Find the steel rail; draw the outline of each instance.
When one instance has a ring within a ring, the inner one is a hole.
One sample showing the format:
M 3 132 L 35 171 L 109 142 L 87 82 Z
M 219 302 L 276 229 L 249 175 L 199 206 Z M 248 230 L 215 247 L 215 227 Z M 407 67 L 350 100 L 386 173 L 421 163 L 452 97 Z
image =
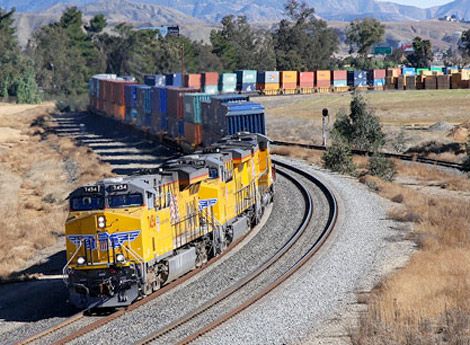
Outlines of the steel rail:
M 403 154 L 386 152 L 381 152 L 381 154 L 388 158 L 393 158 L 406 161 L 418 162 L 419 163 L 438 166 L 443 167 L 455 169 L 462 171 L 465 171 L 463 164 L 452 162 L 421 157 L 414 155 Z M 326 147 L 321 145 L 298 143 L 295 142 L 279 141 L 278 140 L 270 142 L 274 145 L 279 146 L 291 146 L 289 147 L 297 146 L 297 147 L 315 150 L 326 151 Z M 371 155 L 374 153 L 372 151 L 360 150 L 352 150 L 352 153 L 356 155 Z

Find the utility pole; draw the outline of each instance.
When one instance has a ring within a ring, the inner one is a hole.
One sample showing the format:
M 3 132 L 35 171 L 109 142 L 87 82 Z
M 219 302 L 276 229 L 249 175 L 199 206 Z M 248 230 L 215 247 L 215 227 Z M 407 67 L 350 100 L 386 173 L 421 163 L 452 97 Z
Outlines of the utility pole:
M 322 145 L 326 148 L 328 144 L 329 134 L 329 112 L 327 108 L 324 108 L 322 111 Z
M 182 43 L 180 48 L 181 60 L 181 70 L 183 81 L 186 73 L 185 68 L 185 50 L 184 43 Z

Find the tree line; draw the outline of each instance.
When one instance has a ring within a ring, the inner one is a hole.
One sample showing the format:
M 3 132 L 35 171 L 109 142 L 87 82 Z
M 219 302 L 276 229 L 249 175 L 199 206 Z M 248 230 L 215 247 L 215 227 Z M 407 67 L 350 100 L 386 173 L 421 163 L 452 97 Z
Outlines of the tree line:
M 307 70 L 340 68 L 346 66 L 361 68 L 383 68 L 405 62 L 419 67 L 428 65 L 432 59 L 432 48 L 430 42 L 416 38 L 414 42 L 415 52 L 406 57 L 398 51 L 379 63 L 368 56 L 372 47 L 384 39 L 385 26 L 377 20 L 368 18 L 352 22 L 345 31 L 346 42 L 350 47 L 351 58 L 342 59 L 336 58 L 340 45 L 339 32 L 317 17 L 313 8 L 297 0 L 288 0 L 285 6 L 285 17 L 271 30 L 254 28 L 243 16 L 227 16 L 222 19 L 220 29 L 212 30 L 209 43 L 191 40 L 184 36 L 164 38 L 152 30 L 138 30 L 126 23 L 109 28 L 104 15 L 97 15 L 84 23 L 83 14 L 75 7 L 67 8 L 58 21 L 39 28 L 33 35 L 25 49 L 21 50 L 17 41 L 13 15 L 15 10 L 0 10 L 0 97 L 16 96 L 18 101 L 30 103 L 39 102 L 42 95 L 72 97 L 86 93 L 88 79 L 94 74 L 106 72 L 121 75 L 132 75 L 141 81 L 144 74 L 157 73 L 168 73 L 181 70 L 183 59 L 186 72 L 195 72 L 210 70 L 222 72 L 240 69 L 275 70 Z M 463 35 L 470 40 L 470 32 Z

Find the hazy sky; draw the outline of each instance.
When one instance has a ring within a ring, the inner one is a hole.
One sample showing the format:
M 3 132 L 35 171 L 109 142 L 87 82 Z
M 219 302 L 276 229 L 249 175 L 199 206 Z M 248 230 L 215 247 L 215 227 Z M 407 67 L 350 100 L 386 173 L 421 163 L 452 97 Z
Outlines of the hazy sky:
M 433 6 L 445 4 L 451 2 L 451 0 L 378 0 L 381 1 L 386 1 L 398 3 L 408 5 L 412 5 L 424 8 L 432 7 Z

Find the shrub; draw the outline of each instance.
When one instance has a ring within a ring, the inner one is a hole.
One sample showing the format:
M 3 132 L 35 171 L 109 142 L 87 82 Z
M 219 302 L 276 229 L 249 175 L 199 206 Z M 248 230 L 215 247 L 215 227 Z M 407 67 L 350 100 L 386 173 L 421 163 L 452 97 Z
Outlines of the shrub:
M 371 175 L 379 177 L 387 181 L 392 181 L 395 176 L 397 172 L 396 170 L 395 163 L 391 160 L 387 158 L 380 154 L 375 153 L 369 160 L 369 164 L 368 168 Z
M 340 113 L 338 115 L 334 125 L 334 131 L 347 140 L 355 149 L 371 151 L 379 148 L 385 144 L 385 136 L 382 130 L 379 119 L 369 107 L 365 98 L 359 94 L 354 94 L 353 98 L 350 104 L 350 114 Z
M 351 147 L 346 141 L 339 136 L 334 136 L 332 144 L 327 150 L 323 156 L 322 159 L 324 163 L 324 167 L 333 171 L 338 172 L 344 174 L 353 174 L 355 170 L 355 166 L 353 162 Z

